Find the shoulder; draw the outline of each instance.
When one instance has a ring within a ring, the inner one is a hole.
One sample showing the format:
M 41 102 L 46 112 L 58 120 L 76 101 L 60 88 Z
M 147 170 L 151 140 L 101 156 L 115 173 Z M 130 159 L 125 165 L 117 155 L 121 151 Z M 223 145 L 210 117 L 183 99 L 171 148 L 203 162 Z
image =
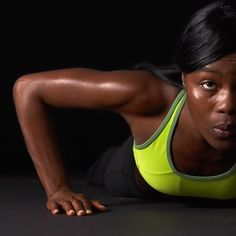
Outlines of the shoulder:
M 173 101 L 177 95 L 180 91 L 180 88 L 176 87 L 164 80 L 155 75 L 151 72 L 146 70 L 123 70 L 119 71 L 114 71 L 110 72 L 114 80 L 122 82 L 124 87 L 132 98 L 125 108 L 124 112 L 132 113 L 136 115 L 146 116 L 155 115 L 162 112 L 160 111 L 166 110 Z
M 148 139 L 162 122 L 164 118 L 168 112 L 174 100 L 181 90 L 180 88 L 174 86 L 166 81 L 159 78 L 159 77 L 148 71 L 128 71 L 125 76 L 130 75 L 131 77 L 127 76 L 128 83 L 132 84 L 133 90 L 133 99 L 129 100 L 129 103 L 123 106 L 120 113 L 129 125 L 133 136 L 134 136 L 136 143 L 142 143 Z

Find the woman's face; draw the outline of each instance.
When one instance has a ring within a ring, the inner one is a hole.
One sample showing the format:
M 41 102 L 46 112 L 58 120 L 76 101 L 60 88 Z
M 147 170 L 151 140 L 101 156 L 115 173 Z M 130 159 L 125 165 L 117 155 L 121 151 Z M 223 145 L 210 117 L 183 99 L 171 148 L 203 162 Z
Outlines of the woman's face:
M 236 53 L 227 56 L 206 66 L 199 70 L 189 73 L 183 74 L 184 87 L 187 94 L 187 101 L 186 105 L 197 128 L 201 137 L 202 137 L 213 147 L 219 150 L 236 149 Z

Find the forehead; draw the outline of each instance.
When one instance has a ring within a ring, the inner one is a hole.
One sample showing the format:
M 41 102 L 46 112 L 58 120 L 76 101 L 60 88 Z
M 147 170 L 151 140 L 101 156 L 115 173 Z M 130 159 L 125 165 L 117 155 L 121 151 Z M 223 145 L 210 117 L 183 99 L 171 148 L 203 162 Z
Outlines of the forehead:
M 224 76 L 225 75 L 236 75 L 236 53 L 224 57 L 214 62 L 207 65 L 200 69 L 200 71 L 203 71 L 211 73 L 217 73 Z

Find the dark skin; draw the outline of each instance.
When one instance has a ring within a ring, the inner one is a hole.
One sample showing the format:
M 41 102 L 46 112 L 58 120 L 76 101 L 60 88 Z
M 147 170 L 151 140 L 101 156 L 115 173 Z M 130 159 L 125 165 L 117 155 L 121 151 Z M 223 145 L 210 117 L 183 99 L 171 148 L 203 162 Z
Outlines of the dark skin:
M 66 177 L 65 172 L 55 140 L 53 130 L 46 109 L 46 105 L 61 107 L 71 107 L 108 110 L 120 114 L 128 123 L 136 143 L 140 144 L 146 141 L 160 125 L 163 120 L 180 89 L 161 80 L 148 71 L 138 71 L 134 70 L 105 72 L 89 69 L 72 68 L 68 69 L 43 72 L 26 75 L 18 79 L 14 86 L 14 98 L 17 114 L 27 147 L 45 191 L 48 199 L 47 204 L 48 209 L 54 214 L 58 214 L 62 209 L 68 215 L 76 215 L 80 216 L 93 214 L 93 210 L 105 211 L 106 207 L 98 201 L 91 200 L 83 194 L 73 192 Z M 182 76 L 184 85 L 187 95 L 187 99 L 177 125 L 174 135 L 172 145 L 173 160 L 177 169 L 184 173 L 203 176 L 214 175 L 225 172 L 235 163 L 236 131 L 236 107 L 234 103 L 236 99 L 236 54 L 232 54 L 206 66 L 202 69 Z M 143 179 L 136 168 L 135 174 L 137 183 L 142 191 L 148 194 L 156 193 Z

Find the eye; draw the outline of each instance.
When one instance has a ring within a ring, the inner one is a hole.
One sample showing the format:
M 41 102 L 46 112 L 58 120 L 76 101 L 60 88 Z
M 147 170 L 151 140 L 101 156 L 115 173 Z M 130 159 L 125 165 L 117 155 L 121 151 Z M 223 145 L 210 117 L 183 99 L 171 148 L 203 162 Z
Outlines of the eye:
M 210 81 L 204 81 L 201 83 L 201 87 L 206 90 L 212 90 L 216 89 L 216 84 L 214 82 Z

